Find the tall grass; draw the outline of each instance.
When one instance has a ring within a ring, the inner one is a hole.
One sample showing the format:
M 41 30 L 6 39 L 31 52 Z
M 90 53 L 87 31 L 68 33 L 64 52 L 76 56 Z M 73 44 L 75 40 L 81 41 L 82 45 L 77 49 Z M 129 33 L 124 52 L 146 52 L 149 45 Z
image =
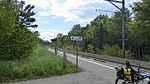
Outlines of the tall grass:
M 68 62 L 67 65 L 67 67 L 64 71 L 63 66 L 63 59 L 61 57 L 57 56 L 54 54 L 50 52 L 49 51 L 42 48 L 38 48 L 36 51 L 37 53 L 38 54 L 32 57 L 28 58 L 27 58 L 23 60 L 7 61 L 0 61 L 0 81 L 1 83 L 5 82 L 9 82 L 21 80 L 36 79 L 34 78 L 49 77 L 59 75 L 68 74 L 66 73 L 71 73 L 75 72 L 75 66 L 72 64 Z

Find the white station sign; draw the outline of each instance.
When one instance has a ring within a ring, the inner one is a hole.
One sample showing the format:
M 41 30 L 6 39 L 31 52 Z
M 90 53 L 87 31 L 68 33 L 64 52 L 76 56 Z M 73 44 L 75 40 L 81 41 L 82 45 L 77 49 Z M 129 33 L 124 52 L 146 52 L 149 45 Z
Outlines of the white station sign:
M 71 36 L 71 40 L 74 41 L 82 41 L 82 36 Z

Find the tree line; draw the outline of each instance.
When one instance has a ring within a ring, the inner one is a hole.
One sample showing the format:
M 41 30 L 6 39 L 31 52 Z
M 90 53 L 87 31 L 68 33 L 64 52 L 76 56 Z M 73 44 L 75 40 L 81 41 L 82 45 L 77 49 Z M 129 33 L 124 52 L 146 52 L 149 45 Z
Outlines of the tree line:
M 110 17 L 106 15 L 102 15 L 102 14 L 98 16 L 92 21 L 84 27 L 83 27 L 79 24 L 74 25 L 68 35 L 62 35 L 60 34 L 57 36 L 57 40 L 52 42 L 51 45 L 52 46 L 58 46 L 58 47 L 67 49 L 74 50 L 77 48 L 76 43 L 70 40 L 71 38 L 69 37 L 74 36 L 81 36 L 83 37 L 83 41 L 81 42 L 79 42 L 79 47 L 78 49 L 81 51 L 94 53 L 103 54 L 120 57 L 122 57 L 122 52 L 121 48 L 122 44 L 120 40 L 118 40 L 122 38 L 122 26 L 121 24 L 122 20 L 122 16 L 121 18 L 122 13 L 121 11 L 117 11 Z M 128 11 L 130 10 L 126 8 L 125 11 L 125 38 L 129 39 L 126 41 L 125 42 L 125 46 L 126 52 L 125 50 L 126 58 L 127 58 L 143 60 L 148 61 L 150 60 L 150 8 L 149 10 L 150 4 L 150 0 L 143 0 L 140 2 L 134 2 L 134 4 L 130 6 L 132 9 L 132 11 Z

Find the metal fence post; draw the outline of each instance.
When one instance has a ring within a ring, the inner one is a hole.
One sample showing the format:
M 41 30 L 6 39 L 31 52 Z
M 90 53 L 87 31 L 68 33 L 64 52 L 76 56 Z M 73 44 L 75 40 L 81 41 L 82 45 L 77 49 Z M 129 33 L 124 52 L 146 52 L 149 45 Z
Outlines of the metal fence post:
M 57 47 L 55 47 L 55 54 L 57 54 Z
M 77 40 L 77 45 L 76 56 L 76 71 L 78 68 L 78 59 L 79 61 L 78 56 L 78 42 Z
M 66 69 L 67 61 L 67 57 L 66 52 L 63 52 L 63 56 L 64 60 L 63 65 L 63 69 Z

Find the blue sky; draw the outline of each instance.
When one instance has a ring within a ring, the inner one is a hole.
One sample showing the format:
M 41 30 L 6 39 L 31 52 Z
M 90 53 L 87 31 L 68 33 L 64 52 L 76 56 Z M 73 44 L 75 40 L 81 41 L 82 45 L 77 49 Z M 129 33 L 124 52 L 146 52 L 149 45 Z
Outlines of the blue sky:
M 35 17 L 36 21 L 35 23 L 39 25 L 38 26 L 36 29 L 33 30 L 32 28 L 32 31 L 39 31 L 40 33 L 40 38 L 50 41 L 50 39 L 51 39 L 57 36 L 58 33 L 63 33 L 61 34 L 67 35 L 68 32 L 72 29 L 73 25 L 77 24 L 81 24 L 81 26 L 84 26 L 94 19 L 94 18 L 100 14 L 106 14 L 110 16 L 114 13 L 108 13 L 100 11 L 96 11 L 94 10 L 99 9 L 111 11 L 117 11 L 118 9 L 116 8 L 108 2 L 103 0 L 25 0 L 26 4 L 28 4 L 35 5 L 34 12 L 37 14 L 33 17 Z M 131 5 L 133 2 L 140 1 L 138 0 L 125 0 L 126 6 L 127 7 L 129 6 L 129 2 Z M 121 4 L 116 4 L 116 5 L 121 7 Z M 123 0 L 119 0 L 117 1 L 121 1 Z

